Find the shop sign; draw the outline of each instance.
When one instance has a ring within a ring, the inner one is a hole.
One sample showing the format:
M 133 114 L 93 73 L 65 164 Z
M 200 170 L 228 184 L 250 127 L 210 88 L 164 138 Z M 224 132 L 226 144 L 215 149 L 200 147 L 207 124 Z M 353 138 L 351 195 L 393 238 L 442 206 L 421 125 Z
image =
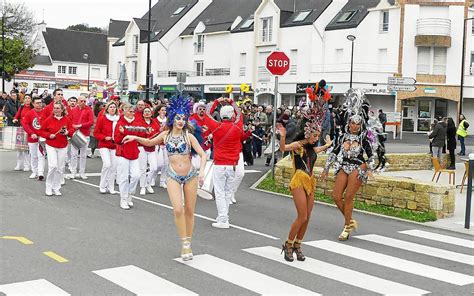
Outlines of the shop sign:
M 202 92 L 203 88 L 203 86 L 199 85 L 195 86 L 191 85 L 187 85 L 184 87 L 184 91 L 187 92 Z
M 429 94 L 436 94 L 436 89 L 434 88 L 425 88 L 424 91 L 424 93 Z
M 49 88 L 49 85 L 51 84 L 47 83 L 33 83 L 33 88 Z
M 374 95 L 372 94 L 389 95 L 394 95 L 394 92 L 390 90 L 382 88 L 363 88 L 362 90 L 365 94 Z
M 312 87 L 312 88 L 314 87 L 316 83 L 307 83 L 305 84 L 297 84 L 296 87 L 296 93 L 299 94 L 299 93 L 304 94 L 306 93 L 306 88 Z
M 166 85 L 164 86 L 160 86 L 160 92 L 175 92 L 177 91 L 176 86 L 172 85 Z
M 226 91 L 226 86 L 208 86 L 209 92 L 220 92 L 225 93 Z M 238 92 L 240 91 L 240 87 L 238 86 L 234 86 L 232 90 L 232 92 Z
M 22 70 L 16 75 L 21 75 L 38 76 L 42 76 L 55 77 L 55 72 L 51 71 L 47 71 L 29 70 Z

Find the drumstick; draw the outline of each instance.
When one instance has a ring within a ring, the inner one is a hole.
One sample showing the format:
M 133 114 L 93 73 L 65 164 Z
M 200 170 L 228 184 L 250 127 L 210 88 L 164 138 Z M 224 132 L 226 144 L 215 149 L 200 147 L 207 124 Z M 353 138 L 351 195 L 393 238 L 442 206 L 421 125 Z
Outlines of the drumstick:
M 56 135 L 62 131 L 62 130 L 66 128 L 66 126 L 65 126 L 61 128 L 55 133 L 53 134 Z
M 263 139 L 257 135 L 253 133 L 252 134 L 253 136 L 262 141 L 263 141 Z

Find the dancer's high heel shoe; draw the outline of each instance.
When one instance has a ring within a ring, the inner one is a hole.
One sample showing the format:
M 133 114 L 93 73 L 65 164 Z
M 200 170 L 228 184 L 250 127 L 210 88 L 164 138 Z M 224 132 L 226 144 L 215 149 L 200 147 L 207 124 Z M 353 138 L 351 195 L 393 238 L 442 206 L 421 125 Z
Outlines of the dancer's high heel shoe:
M 185 238 L 187 239 L 182 239 L 182 246 L 181 257 L 183 261 L 193 260 L 193 255 L 191 247 L 191 243 L 190 239 Z
M 350 225 L 351 229 L 355 231 L 356 233 L 358 229 L 358 223 L 355 219 L 351 219 L 350 222 L 349 227 Z
M 344 229 L 343 230 L 339 236 L 339 240 L 341 241 L 345 241 L 349 239 L 350 234 L 352 230 L 351 226 L 349 225 L 345 225 Z
M 284 253 L 284 259 L 287 261 L 292 262 L 294 261 L 293 252 L 293 244 L 287 241 L 282 245 L 282 252 L 280 253 Z
M 293 250 L 296 255 L 297 260 L 300 261 L 305 261 L 305 257 L 301 250 L 301 242 L 297 242 L 295 241 L 293 245 Z

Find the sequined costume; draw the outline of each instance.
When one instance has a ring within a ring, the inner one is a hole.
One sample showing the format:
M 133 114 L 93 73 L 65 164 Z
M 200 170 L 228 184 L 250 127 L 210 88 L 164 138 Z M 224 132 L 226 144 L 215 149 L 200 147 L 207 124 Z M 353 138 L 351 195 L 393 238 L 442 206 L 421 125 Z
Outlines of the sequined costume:
M 359 179 L 365 183 L 367 182 L 367 171 L 361 168 L 362 164 L 367 163 L 368 169 L 373 170 L 375 165 L 374 157 L 371 145 L 365 132 L 361 132 L 358 136 L 350 133 L 344 133 L 335 147 L 329 154 L 325 167 L 326 172 L 334 163 L 335 175 L 342 169 L 348 175 L 355 170 L 358 170 Z M 364 151 L 368 158 L 367 161 L 364 157 Z
M 315 145 L 308 144 L 301 148 L 296 151 L 292 151 L 291 153 L 293 165 L 295 172 L 293 176 L 289 185 L 289 189 L 292 190 L 298 188 L 303 188 L 308 196 L 313 196 L 316 183 L 316 179 L 312 172 L 313 172 L 313 168 L 317 158 L 317 154 L 314 150 Z

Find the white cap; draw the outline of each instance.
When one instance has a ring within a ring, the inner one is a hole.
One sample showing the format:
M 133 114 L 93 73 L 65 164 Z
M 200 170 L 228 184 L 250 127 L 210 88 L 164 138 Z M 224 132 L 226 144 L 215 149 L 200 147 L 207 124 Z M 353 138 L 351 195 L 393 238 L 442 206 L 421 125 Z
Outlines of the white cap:
M 232 106 L 228 105 L 224 106 L 223 106 L 220 111 L 220 115 L 221 119 L 225 119 L 230 120 L 234 115 L 234 108 Z

